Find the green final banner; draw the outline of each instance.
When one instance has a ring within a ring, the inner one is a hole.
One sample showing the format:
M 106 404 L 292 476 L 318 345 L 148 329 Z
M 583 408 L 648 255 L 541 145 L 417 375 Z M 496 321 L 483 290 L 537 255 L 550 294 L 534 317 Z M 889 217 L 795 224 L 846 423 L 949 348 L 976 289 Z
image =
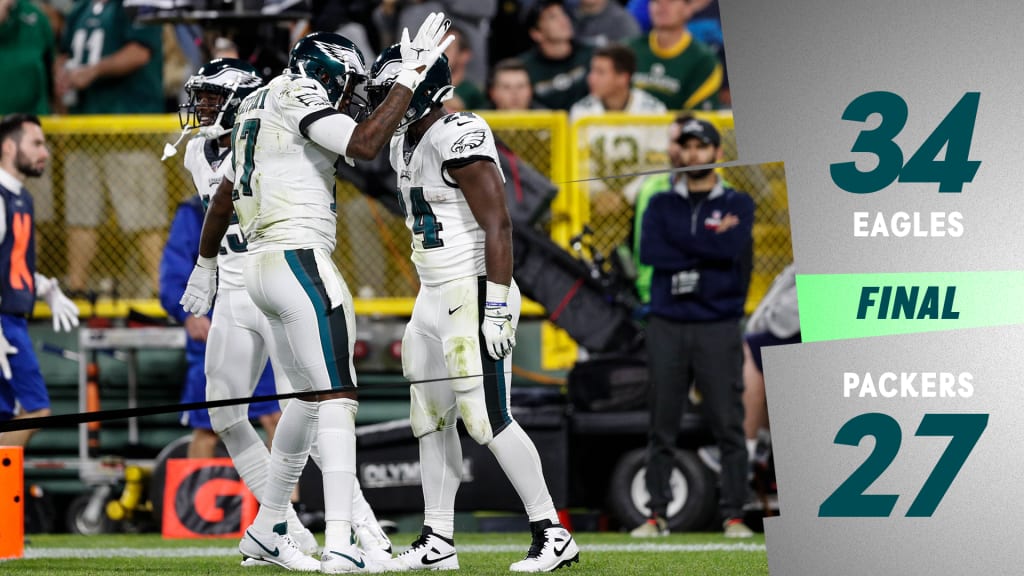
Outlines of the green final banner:
M 979 272 L 845 274 L 797 275 L 801 331 L 804 342 L 810 342 L 941 331 L 1024 323 L 1024 271 L 985 271 Z

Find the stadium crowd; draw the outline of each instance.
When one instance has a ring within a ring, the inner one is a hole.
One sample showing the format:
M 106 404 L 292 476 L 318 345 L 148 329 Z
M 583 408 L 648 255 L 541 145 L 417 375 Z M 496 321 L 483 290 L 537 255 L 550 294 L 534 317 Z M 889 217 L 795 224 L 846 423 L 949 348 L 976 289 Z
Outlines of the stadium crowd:
M 524 107 L 567 110 L 593 90 L 591 57 L 595 49 L 611 44 L 627 46 L 634 57 L 633 86 L 650 93 L 670 110 L 728 108 L 730 102 L 717 0 L 522 0 L 515 2 L 451 0 L 402 0 L 324 1 L 268 0 L 256 8 L 266 17 L 262 24 L 240 26 L 230 18 L 206 20 L 202 24 L 174 23 L 162 0 L 0 0 L 0 48 L 7 55 L 0 64 L 0 73 L 27 80 L 0 94 L 0 114 L 23 113 L 113 114 L 175 112 L 184 101 L 183 82 L 204 63 L 218 55 L 237 56 L 252 64 L 266 80 L 279 73 L 286 63 L 288 50 L 298 38 L 315 31 L 337 32 L 353 40 L 370 63 L 382 48 L 394 42 L 403 26 L 412 29 L 430 11 L 444 10 L 453 20 L 452 32 L 459 39 L 447 49 L 458 96 L 449 109 L 491 109 L 502 106 L 503 98 L 492 93 L 497 83 L 496 72 L 521 64 L 528 71 L 533 97 Z M 172 3 L 181 14 L 191 7 L 218 8 L 216 1 L 191 0 Z M 605 102 L 608 109 L 630 109 L 622 102 Z

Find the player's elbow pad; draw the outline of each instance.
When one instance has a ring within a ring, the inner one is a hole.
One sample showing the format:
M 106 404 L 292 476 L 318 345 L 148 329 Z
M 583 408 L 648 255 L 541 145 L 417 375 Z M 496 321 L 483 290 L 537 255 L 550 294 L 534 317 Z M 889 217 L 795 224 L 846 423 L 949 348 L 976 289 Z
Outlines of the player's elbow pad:
M 331 114 L 313 122 L 307 129 L 307 133 L 310 139 L 325 148 L 340 155 L 345 155 L 347 150 L 350 138 L 357 123 L 351 118 L 343 114 Z

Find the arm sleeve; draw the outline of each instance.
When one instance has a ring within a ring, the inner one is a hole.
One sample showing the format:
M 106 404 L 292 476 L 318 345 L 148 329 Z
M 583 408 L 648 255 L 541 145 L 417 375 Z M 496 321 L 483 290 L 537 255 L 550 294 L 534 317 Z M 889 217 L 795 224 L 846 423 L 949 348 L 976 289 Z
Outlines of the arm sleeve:
M 169 316 L 183 324 L 188 315 L 179 303 L 187 285 L 189 277 L 197 259 L 202 221 L 202 212 L 192 205 L 187 203 L 179 206 L 171 225 L 168 238 L 162 256 L 159 269 L 159 280 L 160 286 L 159 297 L 162 306 Z
M 657 269 L 672 272 L 694 268 L 697 264 L 696 260 L 671 244 L 669 232 L 671 224 L 669 216 L 665 214 L 666 195 L 674 192 L 663 192 L 652 197 L 643 215 L 640 244 L 640 261 Z
M 325 114 L 313 119 L 306 129 L 306 135 L 313 141 L 325 148 L 345 157 L 350 139 L 356 125 L 354 119 L 330 109 L 332 113 Z M 316 113 L 309 115 L 314 117 Z
M 340 113 L 331 104 L 323 87 L 318 83 L 308 78 L 300 77 L 293 77 L 290 83 L 281 93 L 278 104 L 282 119 L 289 129 L 301 134 L 325 148 L 344 156 L 356 124 L 351 118 Z

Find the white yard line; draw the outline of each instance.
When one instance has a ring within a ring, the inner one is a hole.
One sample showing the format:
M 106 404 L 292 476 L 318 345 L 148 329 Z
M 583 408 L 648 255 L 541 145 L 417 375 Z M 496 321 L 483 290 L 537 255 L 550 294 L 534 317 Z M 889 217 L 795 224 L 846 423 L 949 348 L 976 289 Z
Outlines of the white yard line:
M 237 548 L 233 547 L 121 548 L 97 548 L 93 549 L 73 548 L 48 548 L 26 547 L 24 557 L 28 559 L 75 558 L 129 558 L 144 557 L 159 558 L 182 557 L 210 557 L 239 556 Z M 766 552 L 765 544 L 742 543 L 668 544 L 646 543 L 644 544 L 596 544 L 579 546 L 585 552 L 634 552 L 657 553 L 747 552 Z M 524 549 L 522 545 L 458 545 L 458 551 L 465 553 L 491 553 L 520 552 Z

